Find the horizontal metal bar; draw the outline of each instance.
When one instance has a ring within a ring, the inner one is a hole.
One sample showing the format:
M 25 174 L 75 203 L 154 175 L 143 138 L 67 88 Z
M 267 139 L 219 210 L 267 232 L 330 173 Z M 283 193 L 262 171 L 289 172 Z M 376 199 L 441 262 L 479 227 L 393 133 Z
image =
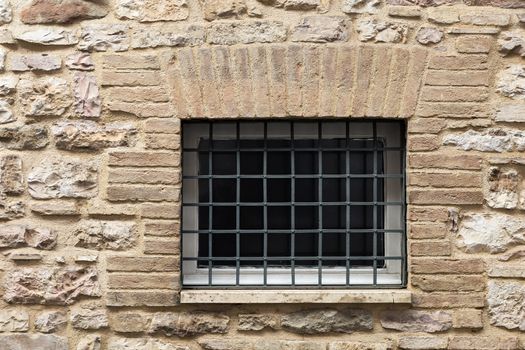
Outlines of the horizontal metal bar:
M 242 202 L 238 203 L 234 202 L 215 202 L 211 204 L 209 203 L 183 203 L 184 206 L 193 207 L 234 207 L 239 206 L 254 207 L 252 206 L 258 207 L 267 206 L 280 207 L 284 206 L 288 207 L 292 205 L 292 203 L 290 202 Z M 405 204 L 401 202 L 301 202 L 295 201 L 293 205 L 298 206 L 367 206 L 398 206 Z
M 287 174 L 271 175 L 223 175 L 187 175 L 183 176 L 183 179 L 252 179 L 315 179 L 345 179 L 349 178 L 352 179 L 397 178 L 402 179 L 404 175 L 402 174 L 359 174 L 354 174 L 305 174 L 285 175 Z
M 307 284 L 296 283 L 294 286 L 287 284 L 270 284 L 266 286 L 262 286 L 261 284 L 243 284 L 239 285 L 229 284 L 223 284 L 203 285 L 198 284 L 192 285 L 185 285 L 183 289 L 210 289 L 210 290 L 223 288 L 232 289 L 259 289 L 264 288 L 265 290 L 269 290 L 273 289 L 278 290 L 294 288 L 307 289 L 367 289 L 371 288 L 376 289 L 401 289 L 405 287 L 400 284 L 352 284 L 348 285 L 344 284 L 324 284 L 319 287 L 317 283 Z
M 233 234 L 237 233 L 246 234 L 261 234 L 265 233 L 274 234 L 289 234 L 293 233 L 304 234 L 314 234 L 319 232 L 319 229 L 269 229 L 265 230 L 261 229 L 252 229 L 230 230 L 213 230 L 211 231 L 202 229 L 204 230 L 182 230 L 181 233 L 184 234 Z M 340 229 L 322 229 L 323 233 L 331 234 L 362 233 L 400 233 L 405 232 L 401 229 Z
M 281 260 L 290 261 L 296 260 L 303 261 L 307 260 L 316 261 L 320 260 L 333 261 L 360 260 L 368 260 L 372 261 L 377 260 L 400 260 L 404 258 L 400 256 L 348 256 L 350 257 L 342 256 L 305 256 L 295 255 L 294 257 L 286 256 L 250 257 L 188 257 L 186 256 L 181 259 L 187 261 L 237 261 L 237 260 L 244 261 L 252 261 L 256 262 L 269 261 L 283 261 Z
M 349 151 L 362 152 L 385 151 L 403 151 L 405 148 L 397 147 L 379 147 L 375 148 L 371 147 L 358 148 L 352 147 L 347 148 L 343 146 L 341 147 L 324 147 L 312 147 L 308 148 L 304 147 L 275 147 L 277 148 L 268 147 L 267 152 L 290 152 L 294 150 L 299 153 L 302 152 L 344 152 Z M 235 154 L 238 150 L 235 148 L 212 148 L 204 147 L 202 148 L 183 148 L 182 151 L 187 153 L 191 152 L 214 153 L 230 153 Z M 243 146 L 239 152 L 264 152 L 266 148 Z

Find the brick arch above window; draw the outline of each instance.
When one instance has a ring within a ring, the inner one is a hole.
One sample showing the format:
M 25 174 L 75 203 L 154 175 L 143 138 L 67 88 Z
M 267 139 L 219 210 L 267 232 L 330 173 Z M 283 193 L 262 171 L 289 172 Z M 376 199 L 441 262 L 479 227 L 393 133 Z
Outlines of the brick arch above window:
M 427 50 L 422 48 L 402 48 L 383 45 L 353 45 L 347 44 L 323 46 L 291 44 L 278 45 L 218 46 L 210 48 L 186 48 L 175 51 L 166 71 L 176 117 L 294 117 L 339 116 L 403 118 L 411 117 L 415 111 L 428 54 Z

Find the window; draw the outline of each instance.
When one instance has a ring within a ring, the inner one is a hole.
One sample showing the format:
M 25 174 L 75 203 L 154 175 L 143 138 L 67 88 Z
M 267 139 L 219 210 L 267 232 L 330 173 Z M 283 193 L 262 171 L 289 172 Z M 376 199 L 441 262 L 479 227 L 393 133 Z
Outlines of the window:
M 405 132 L 403 123 L 387 121 L 212 121 L 183 122 L 183 202 L 182 225 L 182 276 L 184 288 L 251 287 L 287 288 L 326 287 L 403 287 L 406 279 L 404 146 Z

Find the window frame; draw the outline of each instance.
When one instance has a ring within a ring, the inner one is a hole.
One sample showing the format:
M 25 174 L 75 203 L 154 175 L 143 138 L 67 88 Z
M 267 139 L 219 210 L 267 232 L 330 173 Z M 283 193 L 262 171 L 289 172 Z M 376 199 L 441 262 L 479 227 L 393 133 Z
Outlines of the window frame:
M 390 205 L 384 205 L 384 228 L 385 232 L 392 226 L 398 226 L 399 235 L 394 238 L 391 234 L 384 233 L 385 257 L 400 256 L 400 260 L 385 259 L 386 268 L 377 267 L 347 268 L 347 266 L 322 268 L 322 280 L 317 283 L 301 283 L 301 279 L 310 281 L 319 275 L 319 268 L 279 267 L 264 267 L 259 268 L 247 267 L 239 267 L 213 268 L 213 274 L 210 279 L 210 268 L 199 268 L 197 262 L 185 263 L 184 255 L 198 256 L 198 234 L 187 235 L 181 234 L 181 283 L 183 289 L 231 289 L 256 289 L 260 288 L 269 289 L 352 288 L 406 288 L 407 273 L 406 226 L 406 125 L 404 121 L 380 119 L 367 119 L 345 120 L 332 119 L 284 120 L 267 119 L 247 120 L 239 119 L 233 120 L 221 119 L 219 120 L 193 120 L 183 121 L 182 153 L 183 165 L 195 167 L 193 171 L 198 170 L 198 159 L 192 163 L 184 162 L 184 136 L 186 124 L 204 123 L 209 125 L 211 135 L 212 124 L 219 123 L 267 122 L 274 123 L 345 123 L 347 136 L 350 123 L 367 125 L 373 123 L 373 140 L 385 139 L 385 150 L 389 150 L 388 140 L 392 140 L 400 145 L 395 149 L 400 153 L 398 159 L 390 152 L 385 152 L 383 161 L 384 174 L 398 174 L 401 182 L 401 187 L 391 186 L 387 188 L 388 181 L 384 181 L 384 203 L 388 203 L 395 197 L 400 203 L 399 212 L 394 213 Z M 187 183 L 182 189 L 182 196 L 188 196 L 188 192 L 193 194 L 192 202 L 198 202 L 198 185 L 188 189 Z M 360 131 L 351 135 L 351 139 L 370 138 L 369 132 Z M 184 219 L 189 219 L 182 200 L 181 230 L 184 230 Z M 378 123 L 391 123 L 398 127 L 377 129 Z M 344 284 L 338 283 L 326 283 L 324 279 L 338 281 L 346 280 Z M 198 225 L 198 209 L 191 220 Z M 259 283 L 262 274 L 267 274 L 263 284 Z M 240 283 L 239 272 L 244 283 Z M 213 138 L 222 136 L 213 134 Z M 376 146 L 373 153 L 378 152 Z M 369 284 L 371 275 L 373 280 Z M 294 274 L 294 278 L 289 277 Z

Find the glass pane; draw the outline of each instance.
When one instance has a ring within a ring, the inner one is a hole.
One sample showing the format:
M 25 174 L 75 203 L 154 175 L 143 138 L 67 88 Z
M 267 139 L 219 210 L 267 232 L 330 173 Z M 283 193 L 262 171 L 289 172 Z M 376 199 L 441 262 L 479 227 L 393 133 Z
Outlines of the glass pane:
M 267 209 L 268 229 L 291 229 L 291 215 L 289 207 L 283 206 L 269 206 Z
M 263 179 L 240 179 L 240 198 L 241 202 L 263 203 Z
M 212 184 L 212 188 L 213 192 L 212 194 L 213 202 L 218 203 L 236 203 L 236 179 L 213 179 Z
M 264 154 L 263 152 L 240 152 L 240 175 L 263 175 Z
M 240 229 L 243 230 L 263 229 L 264 225 L 263 218 L 263 207 L 248 206 L 244 207 L 240 206 Z
M 318 192 L 319 194 L 318 187 L 318 179 L 306 178 L 296 178 L 295 181 L 295 202 L 318 202 L 318 197 L 319 199 Z
M 267 202 L 291 202 L 291 179 L 267 179 Z
M 291 167 L 290 163 L 291 159 L 290 152 L 267 152 L 267 174 L 291 174 Z
M 237 173 L 236 158 L 236 152 L 213 152 L 212 159 L 213 157 L 213 162 L 212 167 L 213 171 L 213 175 L 234 175 Z

